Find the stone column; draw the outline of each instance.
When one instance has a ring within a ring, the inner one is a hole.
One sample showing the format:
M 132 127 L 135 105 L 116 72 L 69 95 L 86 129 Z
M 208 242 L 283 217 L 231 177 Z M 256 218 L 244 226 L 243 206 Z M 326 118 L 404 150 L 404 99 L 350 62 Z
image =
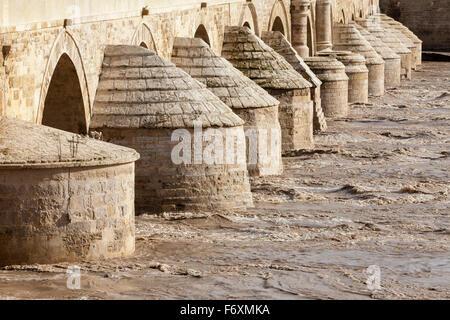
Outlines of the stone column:
M 311 0 L 292 0 L 291 5 L 292 45 L 299 55 L 304 58 L 309 56 L 309 50 L 307 41 L 308 29 L 308 17 L 310 12 L 311 4 Z
M 317 0 L 316 13 L 316 26 L 317 48 L 318 51 L 331 50 L 332 48 L 332 27 L 331 4 L 331 0 Z

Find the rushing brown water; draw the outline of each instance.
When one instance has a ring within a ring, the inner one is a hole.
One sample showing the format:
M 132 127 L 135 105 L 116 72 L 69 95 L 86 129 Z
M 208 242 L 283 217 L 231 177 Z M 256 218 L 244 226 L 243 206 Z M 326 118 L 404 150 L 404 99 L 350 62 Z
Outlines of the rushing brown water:
M 257 207 L 246 212 L 214 212 L 183 214 L 166 214 L 160 217 L 144 216 L 137 218 L 137 251 L 135 256 L 127 259 L 78 264 L 82 269 L 81 290 L 69 290 L 66 285 L 68 264 L 37 266 L 8 267 L 0 270 L 0 299 L 7 299 L 321 299 L 450 299 L 450 158 L 450 63 L 426 63 L 421 71 L 415 72 L 413 81 L 403 81 L 401 87 L 387 92 L 384 97 L 371 100 L 369 105 L 353 105 L 350 117 L 329 123 L 329 131 L 316 137 L 317 147 L 314 151 L 299 152 L 286 159 L 284 176 L 258 179 L 251 181 Z M 366 284 L 368 267 L 374 265 L 381 269 L 381 289 L 370 290 Z

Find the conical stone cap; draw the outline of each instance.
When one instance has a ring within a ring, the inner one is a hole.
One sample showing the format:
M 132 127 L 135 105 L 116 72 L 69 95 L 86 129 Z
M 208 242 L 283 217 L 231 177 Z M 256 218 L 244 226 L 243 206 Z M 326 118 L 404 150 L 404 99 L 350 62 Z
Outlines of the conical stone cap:
M 215 53 L 202 39 L 194 38 L 175 38 L 172 56 L 172 62 L 178 67 L 182 69 L 194 78 L 204 84 L 218 97 L 226 104 L 230 107 L 235 109 L 256 108 L 262 108 L 278 106 L 279 102 L 269 94 L 262 88 L 252 81 L 225 59 Z
M 404 34 L 398 28 L 394 23 L 394 25 L 383 17 L 382 16 L 378 16 L 382 27 L 388 30 L 394 34 L 407 48 L 415 48 L 416 46 L 411 39 L 410 39 Z
M 372 34 L 388 45 L 395 53 L 400 54 L 411 54 L 411 52 L 396 36 L 390 29 L 383 28 L 375 16 L 365 19 L 357 20 L 358 23 L 365 28 Z
M 299 55 L 282 33 L 278 31 L 267 31 L 262 33 L 262 38 L 265 43 L 286 59 L 287 62 L 291 64 L 294 69 L 299 73 L 308 81 L 313 84 L 313 88 L 320 88 L 322 82 Z M 314 104 L 314 131 L 323 131 L 327 130 L 327 123 L 321 106 L 320 93 L 318 93 L 316 98 L 313 94 Z
M 308 65 L 323 82 L 332 81 L 348 81 L 349 79 L 345 72 L 345 65 L 332 56 L 327 55 L 325 56 L 320 56 L 308 57 L 303 60 L 308 64 Z
M 262 33 L 262 39 L 267 45 L 273 49 L 279 54 L 285 58 L 288 63 L 299 73 L 308 81 L 312 83 L 314 87 L 319 87 L 322 83 L 316 75 L 312 71 L 309 67 L 299 55 L 286 38 L 281 32 L 277 31 L 267 31 Z
M 379 65 L 384 63 L 384 61 L 381 57 L 370 44 L 361 34 L 357 29 L 354 23 L 351 23 L 347 25 L 340 24 L 336 24 L 334 29 L 338 36 L 335 44 L 334 45 L 334 49 L 337 50 L 351 51 L 361 55 L 365 58 L 368 65 Z
M 332 56 L 334 57 L 344 65 L 347 73 L 368 72 L 368 70 L 366 66 L 366 61 L 363 55 L 348 51 L 333 51 L 331 55 Z
M 387 16 L 385 16 L 391 23 L 393 25 L 397 27 L 397 29 L 401 31 L 415 43 L 418 44 L 422 44 L 423 42 L 422 40 L 407 27 L 400 22 L 393 19 Z
M 345 66 L 345 71 L 347 74 L 363 72 L 369 72 L 366 66 L 366 62 L 365 58 L 361 55 L 350 51 L 331 51 L 329 52 L 321 52 L 317 55 L 335 58 L 337 60 Z
M 412 42 L 416 44 L 420 44 L 424 42 L 420 39 L 409 29 L 406 26 L 390 17 L 384 14 L 379 14 L 380 18 L 381 17 L 382 21 L 386 22 L 405 36 Z
M 0 169 L 11 168 L 56 168 L 87 167 L 123 164 L 133 162 L 139 159 L 139 154 L 134 150 L 89 138 L 84 136 L 80 136 L 72 133 L 44 126 L 15 119 L 10 119 L 4 117 L 0 119 Z
M 255 35 L 253 31 L 246 27 L 226 27 L 222 52 L 222 56 L 249 78 L 265 89 L 293 90 L 300 89 L 311 88 L 312 84 L 307 81 L 282 57 Z
M 381 40 L 375 36 L 373 35 L 363 27 L 358 24 L 355 24 L 355 26 L 360 33 L 368 42 L 372 47 L 384 60 L 395 59 L 400 59 L 400 56 L 397 54 L 388 46 Z
M 154 52 L 138 46 L 107 46 L 106 51 L 91 123 L 91 129 L 107 127 L 108 128 L 190 128 L 194 127 L 194 122 L 198 121 L 202 123 L 203 127 L 231 127 L 243 125 L 244 121 L 240 118 L 225 104 L 202 84 L 177 67 L 173 63 L 166 61 Z

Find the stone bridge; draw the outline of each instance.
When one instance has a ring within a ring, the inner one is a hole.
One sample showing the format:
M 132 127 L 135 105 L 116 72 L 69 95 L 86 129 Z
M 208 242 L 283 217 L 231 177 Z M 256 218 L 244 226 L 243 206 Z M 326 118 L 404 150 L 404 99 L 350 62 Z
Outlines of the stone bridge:
M 195 37 L 204 39 L 216 52 L 220 53 L 226 26 L 247 26 L 260 36 L 265 31 L 281 31 L 302 56 L 314 55 L 317 51 L 331 46 L 331 39 L 324 38 L 324 34 L 331 34 L 332 21 L 346 23 L 357 18 L 365 18 L 378 10 L 378 0 L 215 0 L 208 1 L 190 0 L 151 1 L 141 0 L 119 1 L 98 1 L 94 6 L 91 0 L 59 0 L 33 1 L 3 0 L 0 6 L 0 45 L 2 49 L 0 56 L 0 115 L 45 125 L 77 133 L 87 133 L 88 131 L 106 45 L 139 45 L 156 51 L 160 56 L 170 60 L 175 37 Z
M 118 257 L 133 254 L 135 247 L 134 214 L 180 211 L 247 209 L 254 205 L 249 176 L 276 176 L 283 172 L 283 156 L 314 147 L 314 133 L 327 129 L 326 119 L 346 117 L 352 105 L 368 103 L 369 96 L 381 97 L 387 88 L 399 87 L 401 79 L 411 79 L 412 71 L 421 65 L 422 42 L 409 29 L 379 11 L 378 0 L 171 0 L 57 0 L 2 0 L 0 11 L 0 264 L 44 263 Z

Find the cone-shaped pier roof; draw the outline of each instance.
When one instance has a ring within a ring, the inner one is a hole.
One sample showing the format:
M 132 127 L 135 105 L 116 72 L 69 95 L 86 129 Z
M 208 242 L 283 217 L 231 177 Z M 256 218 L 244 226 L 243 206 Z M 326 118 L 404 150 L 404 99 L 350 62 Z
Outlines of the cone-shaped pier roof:
M 121 164 L 133 162 L 139 159 L 139 154 L 135 151 L 131 149 L 115 145 L 72 133 L 44 126 L 15 119 L 11 119 L 4 117 L 0 119 L 0 168 L 37 168 L 88 167 Z
M 247 77 L 224 58 L 215 53 L 202 39 L 196 38 L 175 38 L 172 56 L 172 62 L 178 67 L 184 70 L 194 78 L 204 84 L 218 97 L 231 108 L 239 109 L 246 108 L 259 108 L 270 107 L 279 105 L 279 102 L 254 82 Z
M 386 60 L 393 59 L 400 59 L 400 56 L 397 54 L 387 45 L 381 40 L 379 38 L 372 34 L 366 29 L 358 24 L 355 24 L 355 26 L 360 33 L 369 43 L 382 58 Z
M 281 32 L 277 31 L 267 31 L 262 33 L 262 40 L 269 46 L 286 59 L 286 61 L 290 63 L 295 70 L 303 76 L 306 80 L 310 82 L 316 87 L 320 86 L 322 83 L 309 67 L 299 55 L 286 38 Z
M 423 43 L 423 41 L 419 38 L 408 28 L 404 25 L 398 21 L 384 14 L 379 14 L 382 20 L 387 22 L 392 26 L 403 33 L 406 36 L 414 43 Z
M 334 46 L 334 50 L 348 50 L 361 55 L 366 59 L 367 64 L 372 65 L 377 65 L 385 63 L 382 58 L 375 50 L 371 45 L 361 34 L 357 29 L 354 23 L 351 23 L 347 25 L 340 24 L 336 24 L 334 30 L 338 34 L 338 38 Z
M 395 53 L 400 54 L 411 54 L 411 52 L 397 37 L 390 29 L 386 29 L 382 27 L 378 18 L 372 15 L 370 18 L 357 20 L 357 22 L 373 35 L 377 37 L 392 49 Z
M 226 27 L 222 52 L 222 56 L 227 59 L 230 63 L 259 85 L 265 89 L 295 90 L 298 89 L 311 88 L 312 84 L 307 81 L 280 55 L 258 38 L 253 31 L 246 27 Z
M 392 22 L 388 20 L 384 17 L 380 15 L 379 18 L 380 22 L 383 27 L 391 32 L 408 48 L 415 48 L 415 45 L 412 40 L 408 37 L 400 30 L 396 24 L 392 24 Z
M 203 127 L 231 127 L 243 125 L 244 121 L 235 114 L 232 110 L 201 83 L 173 64 L 160 57 L 154 52 L 138 46 L 107 46 L 106 51 L 91 123 L 92 129 L 105 127 L 114 128 L 193 128 L 196 121 L 201 122 Z

